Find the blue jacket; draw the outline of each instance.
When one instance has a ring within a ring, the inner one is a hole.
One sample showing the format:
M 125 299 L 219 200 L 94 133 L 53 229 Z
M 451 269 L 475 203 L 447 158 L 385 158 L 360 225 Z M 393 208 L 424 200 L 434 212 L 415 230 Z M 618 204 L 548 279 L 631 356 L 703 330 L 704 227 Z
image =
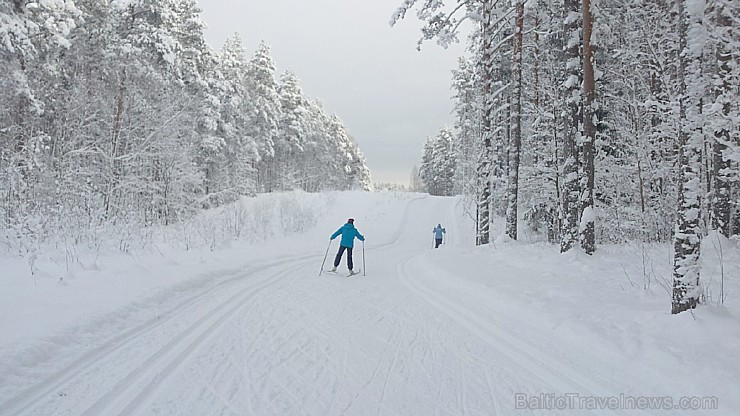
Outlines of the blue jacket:
M 438 226 L 433 229 L 433 233 L 435 234 L 435 239 L 442 239 L 443 237 L 443 233 L 446 233 L 446 231 L 444 228 L 443 229 L 439 223 Z
M 359 233 L 352 223 L 348 222 L 338 229 L 331 237 L 332 240 L 341 234 L 342 236 L 340 245 L 346 247 L 353 247 L 355 237 L 363 241 L 365 240 L 364 236 Z

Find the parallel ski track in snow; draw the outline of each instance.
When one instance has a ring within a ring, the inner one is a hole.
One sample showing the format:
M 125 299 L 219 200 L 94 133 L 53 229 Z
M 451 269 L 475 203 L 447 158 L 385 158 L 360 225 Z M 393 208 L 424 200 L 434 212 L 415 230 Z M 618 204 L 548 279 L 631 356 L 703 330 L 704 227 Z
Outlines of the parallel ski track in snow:
M 613 368 L 608 381 L 600 374 L 587 373 L 577 369 L 559 359 L 556 355 L 548 354 L 547 350 L 529 341 L 527 337 L 496 325 L 494 321 L 443 293 L 436 291 L 422 281 L 424 275 L 445 275 L 445 279 L 453 280 L 459 278 L 439 270 L 432 270 L 430 265 L 424 262 L 421 254 L 403 259 L 397 267 L 399 279 L 409 290 L 474 334 L 500 353 L 500 357 L 508 359 L 507 368 L 512 364 L 520 370 L 516 374 L 527 373 L 527 379 L 541 380 L 552 388 L 550 392 L 556 392 L 565 387 L 571 392 L 577 392 L 582 395 L 607 397 L 613 395 L 615 386 L 620 378 L 618 369 Z M 506 317 L 497 317 L 497 319 L 508 319 L 516 322 L 514 326 L 534 331 L 529 323 L 507 313 Z M 457 222 L 452 210 L 448 210 L 445 217 L 449 225 Z M 486 372 L 490 392 L 493 397 L 491 375 Z M 491 414 L 506 414 L 500 407 Z M 613 410 L 610 414 L 625 414 L 627 411 Z M 597 358 L 593 361 L 603 365 Z M 452 238 L 453 245 L 458 238 Z M 461 387 L 461 395 L 466 390 Z M 461 229 L 458 225 L 455 229 Z
M 373 412 L 366 404 L 359 414 L 392 415 L 405 415 L 410 413 L 398 408 L 398 392 L 390 390 L 398 385 L 399 365 L 407 365 L 414 357 L 408 355 L 407 347 L 417 344 L 420 331 L 424 334 L 424 352 L 435 354 L 440 346 L 426 343 L 435 339 L 430 327 L 438 323 L 432 318 L 420 317 L 422 321 L 405 321 L 395 309 L 400 305 L 391 306 L 387 304 L 375 306 L 386 308 L 379 312 L 384 319 L 391 319 L 393 323 L 388 325 L 391 330 L 387 339 L 383 339 L 384 345 L 371 372 L 353 395 L 353 399 L 344 406 L 340 414 L 358 412 L 355 401 L 362 395 L 374 402 L 376 407 Z M 427 196 L 410 201 L 404 213 L 404 226 L 399 228 L 389 244 L 378 247 L 373 250 L 383 254 L 383 258 L 392 259 L 400 256 L 401 260 L 393 270 L 399 274 L 399 267 L 417 257 L 420 249 L 425 253 L 432 249 L 432 228 L 438 221 L 433 224 L 422 222 L 442 215 L 443 223 L 452 221 L 453 212 L 446 208 L 448 201 L 442 200 L 433 201 Z M 462 367 L 477 361 L 475 357 L 458 356 L 459 375 L 457 407 L 452 407 L 452 403 L 442 400 L 441 395 L 449 396 L 449 391 L 443 391 L 441 383 L 435 397 L 431 391 L 417 390 L 411 383 L 403 386 L 417 397 L 425 397 L 430 409 L 434 409 L 432 414 L 455 415 L 475 414 L 466 402 L 466 375 Z M 443 382 L 431 369 L 425 374 L 429 381 Z M 419 296 L 410 290 L 408 295 L 402 295 L 403 300 L 409 296 Z M 418 246 L 420 240 L 417 236 L 422 236 L 423 246 Z M 395 384 L 391 385 L 391 377 L 396 377 Z M 390 396 L 394 399 L 394 403 L 387 403 Z M 359 293 L 364 293 L 369 288 L 362 288 Z M 357 302 L 365 303 L 360 296 Z
M 199 346 L 231 317 L 262 291 L 285 280 L 290 272 L 305 267 L 308 259 L 316 259 L 315 254 L 286 262 L 280 261 L 238 272 L 217 286 L 184 299 L 168 312 L 166 317 L 152 319 L 121 334 L 76 360 L 62 370 L 1 405 L 0 414 L 26 415 L 57 414 L 109 415 L 118 414 L 124 415 L 131 414 L 151 396 L 158 385 L 163 383 Z M 127 374 L 107 375 L 103 372 L 107 369 L 117 370 L 126 367 Z M 152 350 L 145 342 L 159 342 Z M 183 329 L 180 321 L 190 320 Z M 270 274 L 265 278 L 254 277 L 266 273 Z M 161 335 L 165 333 L 170 334 L 169 338 Z M 226 297 L 223 301 L 218 295 Z
M 158 387 L 166 383 L 169 376 L 178 370 L 198 348 L 233 316 L 248 305 L 258 294 L 287 280 L 291 272 L 304 268 L 310 269 L 318 255 L 312 254 L 295 258 L 281 257 L 247 269 L 230 271 L 216 284 L 182 299 L 159 316 L 137 325 L 112 338 L 64 366 L 58 371 L 0 404 L 0 415 L 46 415 L 50 414 L 101 415 L 126 415 L 141 412 L 153 397 Z M 410 228 L 415 224 L 414 206 L 425 197 L 410 200 L 403 217 L 412 221 L 399 229 L 389 241 L 367 251 L 396 250 L 407 242 Z M 106 371 L 119 372 L 125 368 L 125 373 L 109 374 Z M 189 321 L 184 327 L 180 321 Z M 268 272 L 267 278 L 260 277 Z
M 124 415 L 183 412 L 189 405 L 214 399 L 225 413 L 312 415 L 360 414 L 367 415 L 403 415 L 410 414 L 404 404 L 407 399 L 434 415 L 507 415 L 512 409 L 505 404 L 517 388 L 535 380 L 555 392 L 564 388 L 586 395 L 611 395 L 615 383 L 603 370 L 591 373 L 585 368 L 572 366 L 554 352 L 523 335 L 537 332 L 531 323 L 504 311 L 493 319 L 483 311 L 425 281 L 425 275 L 452 280 L 461 278 L 436 269 L 423 258 L 430 254 L 431 228 L 440 221 L 449 231 L 448 246 L 463 245 L 453 200 L 421 198 L 408 200 L 401 227 L 385 241 L 368 249 L 373 261 L 382 259 L 388 275 L 375 275 L 375 263 L 371 263 L 367 277 L 316 279 L 315 269 L 324 253 L 296 257 L 274 258 L 243 269 L 214 274 L 214 285 L 194 288 L 168 307 L 167 313 L 134 326 L 81 356 L 50 376 L 0 405 L 0 415 Z M 331 295 L 338 307 L 330 319 L 311 325 L 280 319 L 281 308 L 295 304 L 294 317 L 312 313 L 308 301 L 318 304 L 329 301 Z M 188 369 L 209 369 L 192 385 L 180 384 Z M 228 325 L 240 326 L 238 319 L 253 315 L 262 320 L 245 325 L 250 331 L 227 331 Z M 452 333 L 473 338 L 477 349 L 488 354 L 485 358 L 476 356 L 472 346 L 454 340 Z M 279 391 L 284 400 L 276 405 L 265 390 Z M 357 341 L 369 342 L 378 347 L 364 349 Z M 496 323 L 511 319 L 512 324 L 502 328 Z M 405 381 L 412 375 L 418 378 L 412 384 Z M 345 331 L 330 326 L 341 322 Z M 511 328 L 521 327 L 524 333 L 515 333 Z M 623 375 L 617 370 L 611 375 L 618 379 Z M 499 363 L 484 362 L 494 356 Z M 219 350 L 211 357 L 211 346 Z M 241 397 L 234 391 L 247 392 Z

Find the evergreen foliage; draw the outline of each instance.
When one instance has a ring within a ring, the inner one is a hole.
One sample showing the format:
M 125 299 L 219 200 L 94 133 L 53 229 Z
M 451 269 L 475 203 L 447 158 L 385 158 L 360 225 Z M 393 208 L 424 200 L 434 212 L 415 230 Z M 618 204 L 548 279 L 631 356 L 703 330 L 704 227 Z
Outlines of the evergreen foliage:
M 206 45 L 200 13 L 195 0 L 137 0 L 115 1 L 79 0 L 74 1 L 0 2 L 0 228 L 7 246 L 24 251 L 15 241 L 40 243 L 53 234 L 77 236 L 83 240 L 97 228 L 110 224 L 140 226 L 178 222 L 201 210 L 261 192 L 277 190 L 370 189 L 370 178 L 362 155 L 339 119 L 326 114 L 322 107 L 303 96 L 296 75 L 287 72 L 278 83 L 274 78 L 274 66 L 268 46 L 262 43 L 250 59 L 236 34 L 216 53 Z
M 592 23 L 594 96 L 591 100 L 589 121 L 595 127 L 594 192 L 595 238 L 596 242 L 667 241 L 673 238 L 680 168 L 678 139 L 680 88 L 679 65 L 679 2 L 592 0 L 588 2 Z M 560 2 L 540 0 L 524 2 L 523 31 L 520 176 L 518 188 L 519 207 L 527 218 L 541 217 L 553 222 L 557 241 L 580 242 L 579 230 L 584 209 L 581 204 L 584 186 L 588 186 L 583 157 L 585 137 L 583 59 L 583 0 Z M 468 19 L 478 26 L 468 39 L 470 55 L 461 59 L 452 81 L 455 104 L 454 147 L 459 155 L 454 178 L 455 193 L 474 197 L 476 191 L 471 182 L 471 161 L 485 153 L 484 123 L 492 122 L 493 152 L 489 158 L 494 168 L 489 178 L 499 190 L 506 181 L 511 148 L 510 131 L 511 87 L 518 81 L 511 69 L 518 2 L 467 0 L 455 11 L 444 12 L 442 3 L 405 1 L 394 14 L 394 23 L 416 6 L 418 16 L 427 23 L 421 40 L 455 41 L 460 22 Z M 726 237 L 740 233 L 738 210 L 738 153 L 740 145 L 737 123 L 738 99 L 739 72 L 737 52 L 740 39 L 730 28 L 740 12 L 740 8 L 729 0 L 711 0 L 692 4 L 701 16 L 689 46 L 700 54 L 703 65 L 692 72 L 700 74 L 688 92 L 701 99 L 702 155 L 699 179 L 706 198 L 702 205 L 702 227 L 722 229 Z M 498 215 L 505 214 L 500 201 L 507 195 L 493 192 L 489 201 Z M 485 7 L 491 10 L 492 20 L 502 27 L 484 32 Z M 484 68 L 484 53 L 492 54 L 494 65 Z M 486 116 L 483 110 L 492 107 L 496 114 Z M 491 77 L 492 87 L 486 87 L 485 76 Z M 563 229 L 571 236 L 562 238 Z M 437 19 L 440 13 L 450 19 Z
M 447 128 L 442 128 L 436 136 L 427 140 L 424 147 L 424 152 L 418 173 L 423 185 L 424 190 L 432 195 L 443 196 L 453 196 L 454 179 L 456 159 L 453 144 L 453 135 L 451 129 Z
M 740 37 L 732 24 L 740 19 L 740 5 L 730 0 L 675 0 L 671 2 L 624 0 L 464 0 L 446 10 L 444 3 L 405 0 L 391 17 L 394 24 L 416 6 L 418 17 L 425 22 L 420 43 L 433 38 L 443 46 L 456 40 L 460 22 L 471 19 L 476 25 L 469 39 L 471 54 L 452 75 L 456 114 L 454 147 L 461 156 L 452 180 L 455 193 L 462 193 L 477 201 L 478 244 L 488 243 L 490 208 L 498 215 L 507 214 L 506 234 L 515 239 L 519 209 L 530 227 L 546 231 L 548 242 L 559 242 L 561 251 L 568 251 L 579 243 L 585 252 L 593 253 L 599 242 L 675 241 L 674 311 L 694 305 L 700 292 L 698 262 L 702 237 L 714 228 L 727 237 L 740 234 L 740 134 L 738 130 L 740 70 Z M 471 186 L 469 155 L 478 155 L 477 186 Z

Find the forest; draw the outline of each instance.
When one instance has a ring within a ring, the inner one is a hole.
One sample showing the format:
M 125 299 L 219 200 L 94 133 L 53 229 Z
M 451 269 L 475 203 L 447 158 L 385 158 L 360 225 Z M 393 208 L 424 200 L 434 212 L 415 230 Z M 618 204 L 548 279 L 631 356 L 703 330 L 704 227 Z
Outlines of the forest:
M 405 0 L 393 16 L 392 25 L 413 9 L 425 25 L 418 46 L 431 39 L 444 47 L 459 40 L 460 26 L 470 20 L 474 28 L 466 39 L 470 56 L 461 58 L 453 76 L 456 121 L 453 127 L 443 127 L 425 143 L 419 175 L 429 193 L 440 195 L 465 194 L 476 202 L 477 244 L 487 244 L 492 238 L 491 224 L 493 216 L 506 217 L 505 235 L 516 241 L 519 220 L 541 231 L 564 252 L 578 245 L 590 255 L 600 242 L 674 242 L 673 313 L 694 307 L 700 295 L 699 260 L 702 239 L 712 230 L 728 238 L 740 234 L 740 135 L 738 131 L 738 89 L 740 77 L 740 41 L 737 30 L 740 14 L 738 3 L 730 0 L 505 0 L 467 0 L 448 7 L 441 1 Z
M 740 235 L 740 136 L 738 129 L 740 39 L 737 32 L 740 6 L 731 0 L 464 0 L 454 2 L 405 0 L 391 15 L 391 26 L 413 13 L 423 24 L 419 49 L 429 40 L 445 47 L 454 42 L 466 42 L 468 53 L 460 58 L 451 80 L 455 121 L 426 142 L 418 175 L 424 191 L 437 195 L 463 195 L 473 204 L 478 246 L 493 241 L 493 218 L 506 218 L 504 236 L 516 241 L 520 223 L 540 232 L 563 253 L 577 247 L 592 255 L 600 243 L 669 242 L 674 245 L 673 312 L 693 308 L 700 297 L 699 261 L 703 239 L 713 231 L 727 239 Z M 4 231 L 0 246 L 11 254 L 25 256 L 62 235 L 66 244 L 96 246 L 103 228 L 138 229 L 186 221 L 198 212 L 260 193 L 294 190 L 312 192 L 373 188 L 363 156 L 340 118 L 326 113 L 320 100 L 304 96 L 297 75 L 288 69 L 278 76 L 267 43 L 249 55 L 236 33 L 216 52 L 207 45 L 196 0 L 66 0 L 31 1 L 15 0 L 0 2 L 0 224 Z
M 336 116 L 327 113 L 320 100 L 304 96 L 297 75 L 288 69 L 277 77 L 269 46 L 264 43 L 249 57 L 237 33 L 216 52 L 204 40 L 204 26 L 196 0 L 147 0 L 5 1 L 0 2 L 0 227 L 4 231 L 0 246 L 15 255 L 27 255 L 42 243 L 64 236 L 73 240 L 73 244 L 94 245 L 102 228 L 113 225 L 122 230 L 171 224 L 188 219 L 201 210 L 221 206 L 244 196 L 295 189 L 309 191 L 371 189 L 370 173 L 345 124 Z

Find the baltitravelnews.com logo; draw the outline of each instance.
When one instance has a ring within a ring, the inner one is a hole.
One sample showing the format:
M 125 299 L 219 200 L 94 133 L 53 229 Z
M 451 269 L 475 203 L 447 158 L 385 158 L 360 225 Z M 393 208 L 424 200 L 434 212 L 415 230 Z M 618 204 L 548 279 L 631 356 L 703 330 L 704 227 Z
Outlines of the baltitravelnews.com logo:
M 529 395 L 522 393 L 515 393 L 515 409 L 542 410 L 570 410 L 574 409 L 591 410 L 717 410 L 719 405 L 717 396 L 687 396 L 676 398 L 668 396 L 634 396 L 622 394 L 611 396 L 587 396 L 576 393 L 557 394 L 553 393 L 544 393 L 537 395 Z

